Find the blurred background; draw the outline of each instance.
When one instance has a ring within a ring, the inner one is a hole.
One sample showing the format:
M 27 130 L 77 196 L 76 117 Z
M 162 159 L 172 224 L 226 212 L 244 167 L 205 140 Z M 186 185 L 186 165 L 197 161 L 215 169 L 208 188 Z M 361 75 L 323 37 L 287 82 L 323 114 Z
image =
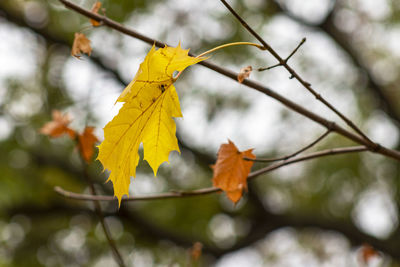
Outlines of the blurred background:
M 72 114 L 72 128 L 82 131 L 85 125 L 96 126 L 96 135 L 103 140 L 103 126 L 117 114 L 120 105 L 113 105 L 119 94 L 132 79 L 151 46 L 105 27 L 92 28 L 88 19 L 67 9 L 58 0 L 0 0 L 0 266 L 116 266 L 91 203 L 67 199 L 53 192 L 55 185 L 77 193 L 89 193 L 74 143 L 66 137 L 51 140 L 38 131 L 51 117 L 51 111 L 55 109 Z M 223 193 L 192 198 L 124 203 L 118 211 L 117 201 L 102 204 L 107 221 L 127 266 L 400 266 L 400 233 L 399 222 L 400 186 L 399 163 L 368 152 L 330 157 L 292 165 L 264 175 L 250 182 L 249 191 L 235 207 Z M 290 60 L 290 65 L 322 95 L 363 129 L 373 140 L 391 148 L 399 148 L 400 104 L 400 2 L 396 0 L 242 0 L 229 2 L 259 34 L 283 57 L 287 56 L 305 36 L 308 40 Z M 136 178 L 131 181 L 130 193 L 134 196 L 173 190 L 189 190 L 211 186 L 212 173 L 209 165 L 214 163 L 219 146 L 230 138 L 241 150 L 252 148 L 257 156 L 281 156 L 295 151 L 311 142 L 325 131 L 322 127 L 290 111 L 274 100 L 197 64 L 189 68 L 176 84 L 184 117 L 175 119 L 182 154 L 170 153 L 170 164 L 163 163 L 156 179 L 146 161 L 140 161 Z M 175 46 L 180 42 L 194 54 L 199 54 L 215 46 L 232 41 L 255 41 L 218 0 L 193 1 L 187 0 L 101 0 L 107 16 L 148 36 Z M 340 124 L 340 120 L 318 102 L 281 67 L 263 72 L 253 71 L 251 77 L 290 99 Z M 269 54 L 251 47 L 231 47 L 214 53 L 209 61 L 238 72 L 243 66 L 264 67 L 277 63 Z M 92 42 L 93 54 L 78 60 L 69 54 L 76 31 L 84 32 Z M 112 187 L 97 160 L 90 164 L 90 174 L 101 194 L 112 195 Z M 333 134 L 312 150 L 354 145 L 348 141 Z M 190 255 L 190 249 L 196 241 L 203 244 L 202 256 L 194 262 Z M 365 261 L 365 242 L 379 251 Z M 96 0 L 74 0 L 73 2 L 89 9 Z M 255 164 L 254 170 L 266 164 Z

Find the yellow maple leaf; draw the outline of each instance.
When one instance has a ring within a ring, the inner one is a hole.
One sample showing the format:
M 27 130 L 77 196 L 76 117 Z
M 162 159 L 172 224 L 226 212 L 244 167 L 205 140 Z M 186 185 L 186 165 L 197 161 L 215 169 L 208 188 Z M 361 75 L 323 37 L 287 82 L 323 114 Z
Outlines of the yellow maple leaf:
M 173 150 L 180 152 L 175 134 L 176 126 L 172 117 L 182 117 L 178 96 L 173 83 L 177 79 L 173 75 L 174 71 L 182 71 L 187 67 L 205 59 L 188 56 L 188 50 L 184 50 L 179 46 L 177 47 L 166 47 L 156 50 L 154 46 L 147 55 L 133 80 L 125 89 L 117 100 L 119 102 L 125 102 L 118 114 L 104 127 L 104 140 L 99 147 L 99 153 L 98 158 L 106 169 L 112 171 L 108 180 L 113 182 L 114 194 L 118 199 L 120 204 L 123 195 L 129 195 L 130 176 L 136 176 L 136 169 L 139 159 L 138 149 L 140 144 L 143 143 L 144 153 L 144 159 L 150 164 L 155 176 L 159 166 L 168 159 L 169 153 Z

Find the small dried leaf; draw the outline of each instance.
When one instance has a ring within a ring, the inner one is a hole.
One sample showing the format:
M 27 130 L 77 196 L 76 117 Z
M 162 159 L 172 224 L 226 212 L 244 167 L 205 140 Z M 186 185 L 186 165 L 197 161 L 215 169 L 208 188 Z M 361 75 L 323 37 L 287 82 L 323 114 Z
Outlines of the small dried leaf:
M 58 110 L 53 110 L 52 115 L 53 120 L 47 123 L 40 129 L 40 133 L 47 135 L 51 137 L 56 138 L 66 134 L 70 136 L 70 138 L 74 138 L 75 136 L 75 131 L 69 128 L 68 125 L 71 121 L 69 114 L 64 114 L 64 115 Z
M 380 256 L 379 252 L 374 249 L 371 245 L 367 244 L 363 244 L 361 248 L 359 254 L 360 252 L 360 257 L 362 261 L 364 264 L 368 264 L 370 260 L 374 257 L 378 257 Z
M 71 52 L 71 55 L 76 57 L 79 58 L 81 54 L 85 53 L 90 56 L 92 49 L 90 45 L 90 40 L 82 33 L 75 33 L 75 36 Z
M 82 156 L 86 162 L 89 162 L 92 157 L 94 153 L 94 144 L 98 142 L 99 141 L 97 137 L 93 134 L 94 128 L 95 127 L 86 127 L 83 133 L 78 136 L 79 144 L 79 149 Z
M 193 246 L 190 250 L 190 254 L 191 258 L 193 261 L 197 261 L 200 257 L 202 253 L 203 244 L 199 242 L 195 242 Z
M 252 66 L 248 66 L 243 68 L 242 68 L 239 73 L 237 78 L 239 83 L 242 83 L 244 80 L 245 79 L 249 77 L 252 71 Z
M 244 157 L 255 159 L 255 155 L 252 153 L 252 149 L 241 152 L 237 149 L 233 142 L 229 140 L 229 144 L 222 144 L 219 150 L 216 164 L 212 166 L 213 170 L 213 186 L 220 188 L 227 193 L 228 198 L 235 203 L 239 201 L 242 196 L 243 190 L 247 190 L 247 178 L 253 164 L 253 162 L 244 159 Z
M 100 4 L 102 3 L 98 1 L 92 6 L 91 11 L 92 12 L 98 14 L 99 9 L 100 9 L 102 4 Z M 92 19 L 90 19 L 91 24 L 95 27 L 100 26 L 101 23 L 99 21 Z

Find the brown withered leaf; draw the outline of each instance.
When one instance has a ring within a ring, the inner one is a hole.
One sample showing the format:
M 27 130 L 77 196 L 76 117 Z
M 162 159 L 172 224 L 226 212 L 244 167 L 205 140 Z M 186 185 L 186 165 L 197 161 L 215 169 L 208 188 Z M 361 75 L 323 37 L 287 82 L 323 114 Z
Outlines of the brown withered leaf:
M 252 66 L 248 66 L 243 68 L 242 68 L 239 73 L 237 77 L 239 83 L 242 83 L 244 80 L 245 79 L 249 77 L 252 71 Z
M 229 140 L 228 144 L 222 144 L 219 150 L 216 164 L 212 166 L 213 170 L 213 185 L 221 189 L 226 192 L 229 199 L 235 203 L 239 201 L 242 196 L 243 190 L 247 190 L 247 178 L 253 164 L 253 162 L 244 159 L 244 157 L 255 159 L 255 156 L 252 152 L 253 149 L 250 149 L 243 152 L 240 152 L 234 144 L 234 143 Z
M 84 53 L 85 53 L 89 56 L 90 56 L 92 49 L 90 44 L 90 40 L 82 33 L 75 33 L 75 36 L 71 52 L 71 55 L 77 57 L 75 58 L 80 58 L 80 55 Z
M 374 257 L 379 257 L 380 255 L 381 254 L 370 245 L 366 243 L 364 243 L 361 248 L 359 252 L 360 259 L 363 263 L 364 264 L 368 264 L 370 260 Z
M 195 242 L 193 245 L 193 246 L 190 250 L 190 254 L 191 258 L 193 261 L 197 261 L 200 257 L 202 253 L 203 244 L 199 242 Z
M 89 162 L 92 157 L 94 153 L 94 144 L 100 141 L 98 139 L 94 134 L 93 131 L 94 131 L 94 127 L 86 127 L 83 133 L 78 136 L 79 145 L 79 149 L 81 154 L 83 158 L 86 162 Z
M 65 134 L 69 135 L 70 138 L 74 138 L 76 134 L 74 130 L 70 129 L 68 126 L 71 121 L 69 114 L 64 114 L 64 115 L 58 110 L 53 110 L 52 113 L 52 121 L 51 121 L 47 123 L 40 129 L 40 133 L 47 135 L 51 137 L 56 138 L 61 136 Z
M 102 3 L 98 1 L 96 2 L 95 2 L 91 9 L 91 12 L 98 14 L 99 9 L 100 10 Z M 91 24 L 95 27 L 100 26 L 101 23 L 99 21 L 92 19 L 90 19 Z

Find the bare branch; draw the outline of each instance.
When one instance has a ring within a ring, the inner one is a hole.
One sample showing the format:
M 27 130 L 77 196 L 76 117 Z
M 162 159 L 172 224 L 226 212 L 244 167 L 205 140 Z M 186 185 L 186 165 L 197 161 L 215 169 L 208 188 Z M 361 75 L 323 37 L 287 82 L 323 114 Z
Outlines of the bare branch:
M 328 120 L 288 99 L 269 88 L 249 79 L 245 79 L 242 84 L 265 94 L 277 100 L 290 109 L 331 130 L 338 133 L 347 138 L 361 145 L 367 146 L 370 151 L 384 155 L 400 161 L 400 152 L 398 151 L 386 148 L 375 143 L 372 143 L 367 140 L 356 135 Z M 58 0 L 61 2 L 67 7 L 87 17 L 100 21 L 105 25 L 118 31 L 125 34 L 143 41 L 151 45 L 155 45 L 158 47 L 163 47 L 166 45 L 159 41 L 152 39 L 124 26 L 102 15 L 96 14 L 66 0 Z M 237 73 L 209 62 L 210 61 L 202 61 L 197 63 L 223 75 L 237 81 Z
M 324 150 L 312 153 L 309 154 L 304 156 L 295 158 L 268 166 L 259 170 L 252 172 L 248 177 L 248 179 L 251 179 L 257 177 L 257 176 L 277 169 L 284 166 L 292 164 L 298 162 L 304 161 L 321 157 L 342 154 L 358 152 L 366 151 L 369 149 L 365 146 L 353 146 L 355 147 L 337 148 Z
M 297 151 L 293 153 L 282 157 L 272 158 L 259 158 L 253 159 L 245 157 L 244 159 L 246 160 L 258 162 L 273 162 L 277 161 L 286 160 L 296 156 L 301 153 L 312 147 L 322 140 L 327 136 L 328 136 L 331 131 L 331 130 L 328 129 L 327 131 L 311 143 Z
M 249 173 L 248 180 L 253 179 L 260 175 L 277 169 L 284 166 L 299 162 L 317 158 L 326 156 L 359 152 L 366 151 L 369 149 L 364 146 L 357 146 L 353 147 L 338 148 L 325 150 L 316 152 L 300 157 L 287 160 L 283 162 L 274 164 L 256 171 Z M 197 190 L 187 191 L 174 191 L 162 193 L 151 195 L 135 197 L 123 197 L 121 201 L 135 201 L 154 200 L 174 198 L 180 198 L 189 197 L 212 194 L 212 193 L 221 192 L 220 188 L 210 187 Z M 112 201 L 117 200 L 112 196 L 91 195 L 81 194 L 75 193 L 67 191 L 58 186 L 53 189 L 61 195 L 67 198 L 78 200 L 91 201 Z
M 289 60 L 298 50 L 306 41 L 306 38 L 303 38 L 296 48 L 292 51 L 286 59 L 284 59 L 284 61 L 286 64 Z M 281 65 L 283 64 L 280 63 L 276 64 L 272 66 L 264 68 L 258 68 L 258 71 L 262 71 L 267 70 L 280 66 L 283 66 Z
M 306 40 L 305 36 L 298 45 L 285 60 L 285 62 L 289 62 L 288 61 L 298 50 L 306 41 Z
M 271 53 L 278 61 L 280 65 L 284 66 L 291 75 L 291 77 L 295 78 L 311 93 L 316 97 L 316 99 L 320 101 L 340 117 L 349 126 L 355 131 L 373 147 L 378 147 L 378 144 L 376 144 L 367 137 L 354 123 L 343 114 L 339 111 L 330 103 L 312 88 L 310 83 L 307 82 L 300 77 L 295 70 L 290 67 L 285 61 L 269 44 L 254 31 L 235 10 L 224 0 L 220 0 L 225 6 L 251 34 L 265 47 L 267 51 Z
M 152 195 L 141 196 L 129 197 L 123 197 L 121 201 L 139 201 L 154 200 L 174 198 L 178 198 L 196 196 L 204 195 L 221 191 L 220 189 L 213 187 L 209 187 L 211 188 L 206 188 L 197 190 L 189 191 L 173 191 L 165 193 L 161 193 Z M 106 196 L 98 195 L 94 196 L 90 195 L 74 193 L 74 192 L 67 191 L 58 186 L 57 185 L 54 189 L 57 193 L 67 198 L 78 200 L 89 200 L 94 201 L 92 200 L 101 201 L 118 201 L 114 196 Z

